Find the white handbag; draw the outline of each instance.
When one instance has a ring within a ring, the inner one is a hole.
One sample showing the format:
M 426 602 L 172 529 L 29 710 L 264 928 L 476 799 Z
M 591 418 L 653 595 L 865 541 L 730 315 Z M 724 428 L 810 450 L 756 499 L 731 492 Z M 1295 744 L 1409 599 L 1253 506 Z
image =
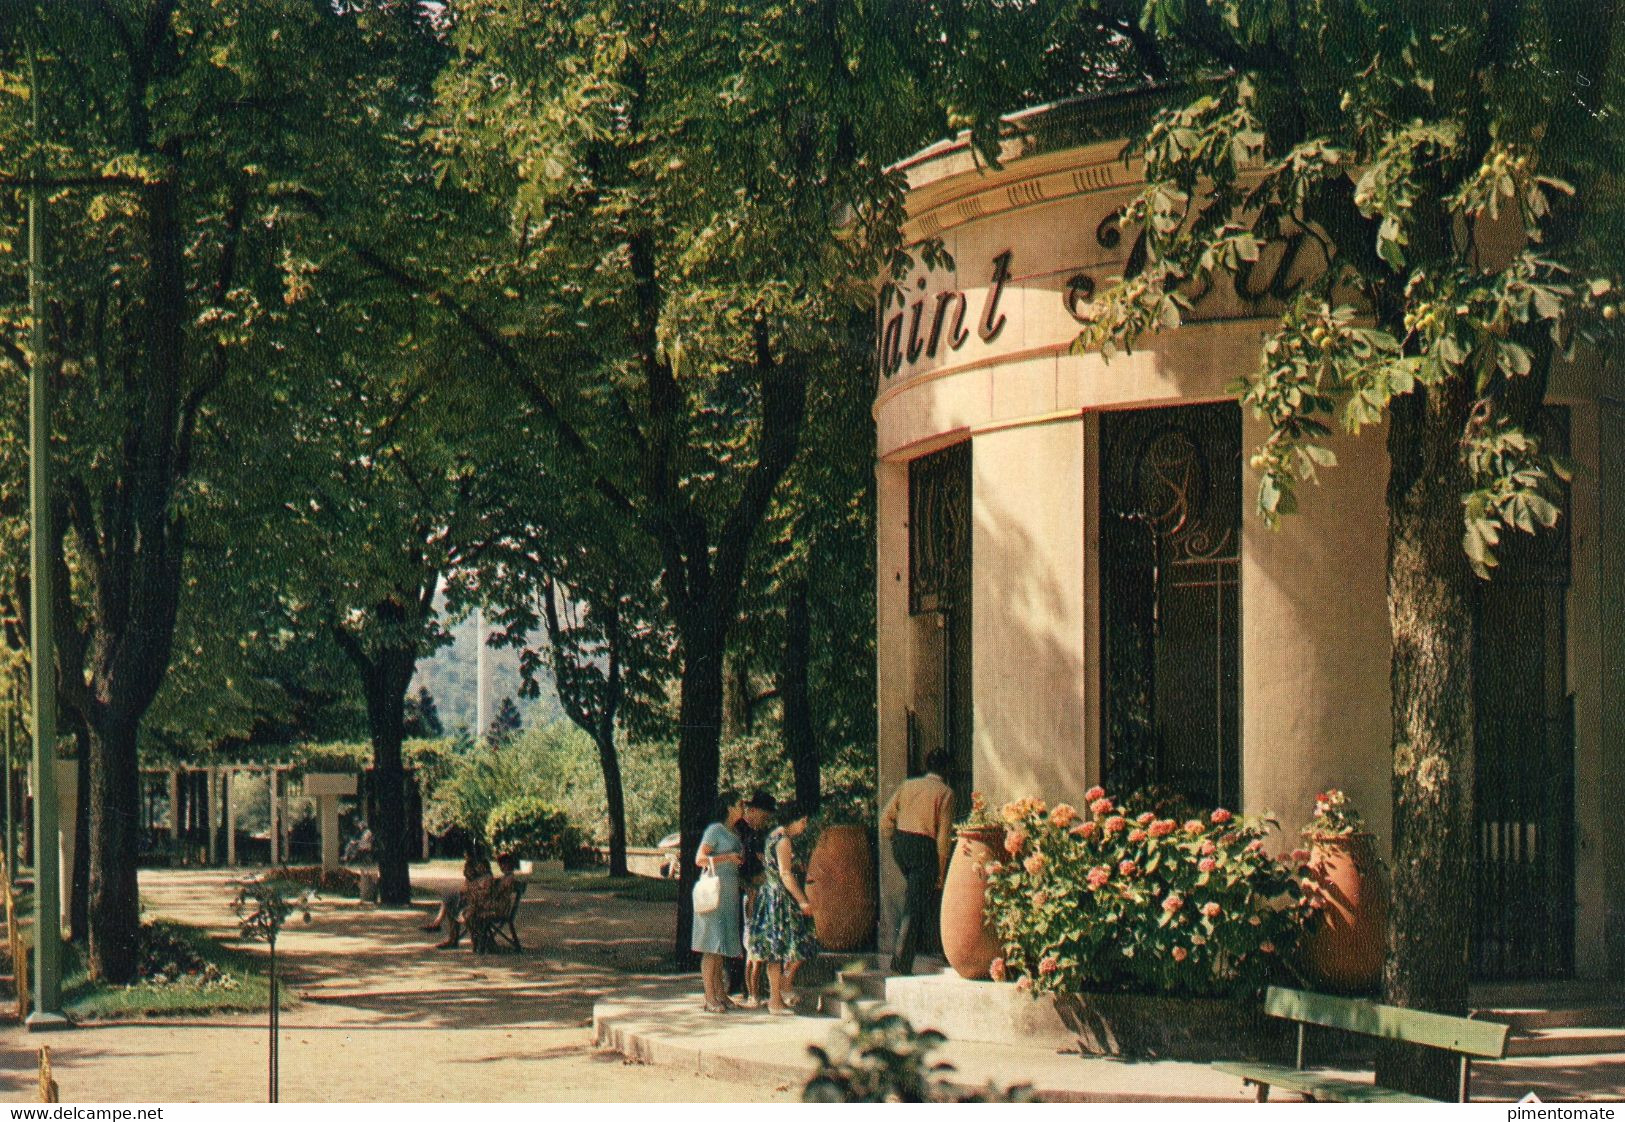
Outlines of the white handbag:
M 713 864 L 709 864 L 695 884 L 693 890 L 693 910 L 695 914 L 706 914 L 716 911 L 721 905 L 721 883 Z

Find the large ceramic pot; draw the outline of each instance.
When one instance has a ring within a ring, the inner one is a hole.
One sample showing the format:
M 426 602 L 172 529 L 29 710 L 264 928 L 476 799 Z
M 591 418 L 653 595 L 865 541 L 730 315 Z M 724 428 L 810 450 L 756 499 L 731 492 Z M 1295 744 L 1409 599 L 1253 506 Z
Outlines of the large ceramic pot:
M 943 891 L 941 907 L 941 940 L 944 954 L 950 964 L 961 977 L 974 980 L 988 978 L 991 962 L 1001 953 L 1001 945 L 985 913 L 984 900 L 986 882 L 985 865 L 999 859 L 1005 831 L 999 827 L 964 828 L 958 832 Z
M 1309 865 L 1321 903 L 1310 929 L 1306 950 L 1308 965 L 1322 986 L 1347 991 L 1367 991 L 1375 988 L 1380 978 L 1386 947 L 1388 889 L 1371 834 L 1359 833 L 1350 835 L 1312 838 Z
M 872 937 L 876 913 L 874 865 L 867 828 L 855 825 L 832 825 L 822 830 L 808 862 L 806 890 L 811 903 L 817 940 L 825 950 L 850 951 L 867 945 Z

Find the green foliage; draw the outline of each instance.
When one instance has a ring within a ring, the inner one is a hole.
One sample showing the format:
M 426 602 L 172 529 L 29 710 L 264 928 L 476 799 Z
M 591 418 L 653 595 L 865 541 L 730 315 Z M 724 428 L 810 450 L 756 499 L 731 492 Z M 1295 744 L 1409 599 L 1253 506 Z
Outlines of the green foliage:
M 1001 1091 L 990 1082 L 982 1091 L 962 1091 L 950 1081 L 954 1065 L 930 1058 L 946 1041 L 945 1035 L 934 1030 L 916 1030 L 904 1015 L 871 1005 L 855 987 L 841 987 L 834 993 L 846 1001 L 839 1044 L 832 1050 L 810 1045 L 808 1051 L 819 1065 L 803 1088 L 802 1101 L 816 1103 L 859 1102 L 1035 1102 L 1031 1088 L 1019 1084 Z
M 486 839 L 486 826 L 493 809 L 517 796 L 533 796 L 562 811 L 583 838 L 599 844 L 607 838 L 604 792 L 594 744 L 586 735 L 566 721 L 556 721 L 544 727 L 525 730 L 508 743 L 494 748 L 468 745 L 449 759 L 434 783 L 426 787 L 425 821 L 435 833 L 459 826 L 482 844 Z M 651 844 L 676 827 L 675 752 L 670 744 L 628 744 L 622 751 L 626 788 L 629 844 Z
M 498 853 L 509 852 L 522 859 L 534 860 L 573 857 L 580 847 L 579 835 L 570 825 L 566 815 L 536 796 L 519 796 L 500 803 L 491 811 L 485 826 L 484 835 L 492 851 Z
M 747 795 L 761 788 L 771 794 L 784 806 L 796 798 L 793 772 L 783 741 L 776 735 L 755 735 L 732 738 L 722 744 L 720 788 Z M 821 817 L 827 821 L 868 823 L 874 821 L 878 811 L 876 803 L 876 764 L 872 753 L 857 745 L 837 745 L 832 759 L 821 766 Z
M 1192 312 L 1192 294 L 1245 271 L 1286 238 L 1309 238 L 1321 254 L 1321 270 L 1301 284 L 1264 337 L 1258 368 L 1236 387 L 1270 431 L 1251 461 L 1261 477 L 1257 509 L 1268 523 L 1297 509 L 1297 487 L 1337 461 L 1328 441 L 1337 422 L 1349 434 L 1382 421 L 1407 400 L 1448 397 L 1446 385 L 1463 382 L 1471 391 L 1453 418 L 1465 485 L 1460 497 L 1464 551 L 1477 574 L 1488 577 L 1502 533 L 1554 526 L 1567 465 L 1542 449 L 1531 409 L 1542 400 L 1550 367 L 1617 317 L 1618 248 L 1589 235 L 1618 210 L 1619 137 L 1601 123 L 1618 103 L 1618 77 L 1607 71 L 1616 20 L 1586 21 L 1597 42 L 1574 43 L 1540 3 L 1512 3 L 1487 20 L 1480 5 L 1441 1 L 1381 20 L 1330 6 L 1287 9 L 1263 3 L 1228 2 L 1217 11 L 1154 0 L 1143 15 L 1163 46 L 1230 71 L 1187 102 L 1164 110 L 1134 146 L 1145 161 L 1146 187 L 1124 212 L 1124 226 L 1143 231 L 1144 265 L 1099 295 L 1078 345 L 1112 355 L 1150 332 L 1177 327 Z M 1594 88 L 1596 105 L 1582 106 L 1571 90 Z
M 1276 861 L 1263 850 L 1272 821 L 1237 817 L 1222 809 L 1183 821 L 1161 817 L 1131 801 L 1117 807 L 1101 788 L 1093 788 L 1085 811 L 1028 798 L 1003 806 L 1003 854 L 986 868 L 988 911 L 1006 952 L 994 965 L 994 978 L 1015 977 L 1020 988 L 1047 992 L 1120 991 L 1191 996 L 1232 996 L 1253 993 L 1275 972 L 1295 943 L 1305 918 L 1301 862 Z

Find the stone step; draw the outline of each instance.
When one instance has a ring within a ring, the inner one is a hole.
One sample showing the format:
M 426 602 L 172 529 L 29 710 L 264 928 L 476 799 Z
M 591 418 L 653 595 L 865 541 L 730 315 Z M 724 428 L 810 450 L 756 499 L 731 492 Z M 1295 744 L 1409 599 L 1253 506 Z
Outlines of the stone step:
M 1508 1039 L 1508 1057 L 1614 1054 L 1625 1053 L 1625 1028 L 1576 1026 L 1555 1028 L 1540 1028 L 1521 1031 Z
M 1507 1024 L 1517 1031 L 1578 1028 L 1625 1028 L 1625 1005 L 1609 1003 L 1546 1007 L 1500 1007 L 1475 1010 L 1471 1015 L 1475 1018 Z

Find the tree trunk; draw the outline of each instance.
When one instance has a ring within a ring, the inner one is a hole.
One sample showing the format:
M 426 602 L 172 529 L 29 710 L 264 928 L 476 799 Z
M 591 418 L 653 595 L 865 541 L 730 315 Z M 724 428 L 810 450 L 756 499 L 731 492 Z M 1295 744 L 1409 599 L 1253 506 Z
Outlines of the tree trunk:
M 1395 403 L 1387 439 L 1390 452 L 1388 594 L 1392 640 L 1391 685 L 1393 729 L 1393 887 L 1384 988 L 1385 1001 L 1404 1007 L 1465 1015 L 1468 995 L 1469 892 L 1473 835 L 1474 738 L 1473 661 L 1473 578 L 1463 552 L 1461 496 L 1469 487 L 1459 457 L 1459 442 L 1472 405 L 1470 389 L 1459 379 Z M 1384 1085 L 1443 1099 L 1455 1098 L 1456 1058 L 1434 1050 L 1387 1044 L 1379 1053 L 1378 1078 Z
M 89 835 L 90 741 L 88 730 L 82 721 L 75 720 L 77 791 L 73 827 L 75 843 L 73 864 L 65 881 L 71 894 L 69 910 L 70 918 L 68 937 L 75 942 L 82 942 L 88 938 L 89 859 L 90 841 Z
M 792 582 L 787 591 L 785 640 L 780 671 L 780 691 L 782 734 L 794 775 L 797 802 L 808 809 L 816 809 L 821 800 L 819 751 L 813 726 L 809 680 L 810 630 L 807 580 L 803 577 Z
M 138 720 L 109 718 L 90 727 L 89 790 L 80 796 L 89 801 L 89 968 L 91 976 L 112 985 L 132 982 L 138 962 L 140 914 L 136 864 L 139 811 L 139 768 L 136 747 Z
M 377 821 L 368 824 L 373 831 L 374 849 L 379 872 L 379 903 L 406 906 L 411 901 L 403 757 L 405 693 L 414 660 L 410 654 L 392 651 L 378 655 L 367 683 L 368 714 L 373 755 L 373 781 Z M 407 667 L 403 675 L 398 664 L 404 661 Z
M 609 875 L 623 877 L 628 875 L 626 821 L 623 783 L 614 736 L 614 727 L 612 721 L 600 725 L 595 736 L 606 793 L 606 807 L 610 823 L 609 846 Z
M 679 708 L 680 850 L 680 886 L 673 954 L 678 970 L 693 969 L 697 960 L 691 950 L 693 912 L 691 894 L 697 871 L 695 860 L 701 835 L 712 820 L 718 789 L 723 688 L 724 625 L 720 620 L 705 618 L 684 628 L 682 636 L 682 665 Z

